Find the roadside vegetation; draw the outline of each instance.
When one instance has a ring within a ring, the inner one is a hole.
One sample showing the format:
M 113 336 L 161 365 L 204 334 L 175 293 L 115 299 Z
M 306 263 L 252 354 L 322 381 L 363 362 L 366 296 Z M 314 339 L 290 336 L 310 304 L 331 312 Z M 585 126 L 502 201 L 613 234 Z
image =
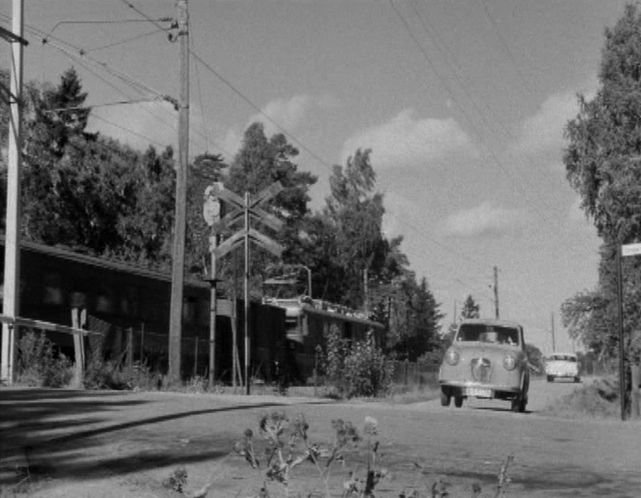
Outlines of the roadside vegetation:
M 246 428 L 230 450 L 237 463 L 244 462 L 247 474 L 254 477 L 250 482 L 258 483 L 255 489 L 242 489 L 241 493 L 252 498 L 298 497 L 317 498 L 340 496 L 346 498 L 384 496 L 400 498 L 452 498 L 456 497 L 487 498 L 507 497 L 511 479 L 508 474 L 514 457 L 510 455 L 497 464 L 496 483 L 484 487 L 480 482 L 456 483 L 443 476 L 433 475 L 418 461 L 413 462 L 413 471 L 403 473 L 401 478 L 396 478 L 394 464 L 381 449 L 378 424 L 375 418 L 367 416 L 361 429 L 347 420 L 337 419 L 331 421 L 333 437 L 330 441 L 320 441 L 313 436 L 312 429 L 302 413 L 290 418 L 285 412 L 277 411 L 260 415 L 256 429 Z M 164 480 L 163 486 L 177 494 L 192 498 L 203 498 L 221 476 L 213 474 L 208 482 L 192 485 L 189 481 L 187 468 L 178 467 Z
M 545 414 L 569 418 L 585 417 L 594 418 L 616 418 L 620 416 L 620 405 L 619 384 L 617 379 L 613 376 L 602 378 L 589 382 L 585 382 L 582 386 L 578 386 L 573 392 L 564 396 L 547 407 L 544 411 Z

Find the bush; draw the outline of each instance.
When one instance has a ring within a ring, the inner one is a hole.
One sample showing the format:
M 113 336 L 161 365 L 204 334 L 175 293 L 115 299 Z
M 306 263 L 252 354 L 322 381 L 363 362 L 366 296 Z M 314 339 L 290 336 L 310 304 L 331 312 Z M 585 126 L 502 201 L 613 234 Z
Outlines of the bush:
M 73 376 L 72 363 L 65 355 L 55 349 L 53 342 L 46 337 L 44 331 L 39 334 L 31 330 L 22 335 L 18 343 L 18 380 L 31 386 L 54 387 L 62 387 L 68 385 Z
M 388 393 L 391 385 L 393 370 L 393 364 L 376 345 L 371 334 L 364 340 L 358 341 L 350 341 L 341 337 L 340 330 L 335 326 L 331 326 L 327 341 L 327 351 L 324 363 L 326 374 L 338 390 L 340 396 L 350 398 L 356 396 L 380 396 Z
M 578 415 L 586 416 L 594 418 L 612 418 L 617 417 L 620 411 L 618 380 L 606 378 L 583 386 L 564 396 L 554 404 L 547 407 L 545 412 L 555 415 L 574 418 Z

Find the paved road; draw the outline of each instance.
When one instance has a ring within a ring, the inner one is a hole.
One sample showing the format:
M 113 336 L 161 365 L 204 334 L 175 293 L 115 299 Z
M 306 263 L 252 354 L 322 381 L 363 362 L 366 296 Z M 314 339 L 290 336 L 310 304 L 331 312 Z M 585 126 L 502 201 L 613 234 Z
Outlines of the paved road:
M 574 388 L 573 384 L 534 382 L 528 414 L 511 413 L 507 402 L 470 401 L 462 409 L 441 407 L 438 401 L 398 405 L 374 402 L 339 403 L 327 400 L 155 393 L 131 393 L 28 390 L 0 390 L 0 485 L 13 485 L 15 478 L 29 468 L 29 478 L 24 482 L 30 497 L 146 497 L 169 496 L 160 483 L 178 466 L 188 469 L 188 489 L 194 489 L 214 478 L 208 497 L 250 496 L 262 485 L 263 471 L 251 471 L 240 458 L 230 454 L 230 447 L 246 427 L 256 429 L 258 415 L 267 411 L 284 410 L 291 416 L 303 412 L 310 425 L 310 438 L 324 443 L 332 440 L 331 420 L 341 417 L 360 426 L 367 414 L 379 420 L 380 463 L 392 470 L 392 477 L 381 482 L 377 496 L 398 496 L 400 490 L 419 486 L 423 491 L 441 475 L 452 483 L 451 496 L 469 496 L 473 483 L 481 483 L 487 497 L 495 484 L 497 471 L 508 454 L 516 458 L 509 472 L 512 479 L 509 496 L 528 497 L 604 497 L 639 497 L 641 486 L 639 471 L 641 424 L 636 422 L 569 420 L 550 417 L 539 412 L 547 401 Z M 303 479 L 294 479 L 292 484 L 320 489 L 321 483 L 313 479 L 313 470 L 300 467 Z M 334 471 L 339 484 L 350 468 Z

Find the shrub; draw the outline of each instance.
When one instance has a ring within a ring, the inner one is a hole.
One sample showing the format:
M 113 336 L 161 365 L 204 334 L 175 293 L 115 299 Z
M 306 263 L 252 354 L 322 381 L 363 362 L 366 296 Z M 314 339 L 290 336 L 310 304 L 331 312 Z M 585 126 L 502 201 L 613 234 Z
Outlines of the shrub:
M 356 396 L 378 396 L 388 393 L 391 385 L 393 370 L 394 366 L 381 349 L 377 347 L 371 334 L 364 340 L 358 341 L 350 341 L 341 337 L 340 330 L 335 326 L 331 326 L 327 341 L 327 351 L 324 363 L 326 375 L 334 384 L 341 396 L 349 398 Z
M 71 361 L 62 353 L 56 350 L 53 342 L 46 337 L 44 332 L 38 334 L 31 329 L 21 336 L 18 345 L 18 380 L 31 386 L 54 387 L 60 387 L 65 386 L 71 381 L 73 374 Z

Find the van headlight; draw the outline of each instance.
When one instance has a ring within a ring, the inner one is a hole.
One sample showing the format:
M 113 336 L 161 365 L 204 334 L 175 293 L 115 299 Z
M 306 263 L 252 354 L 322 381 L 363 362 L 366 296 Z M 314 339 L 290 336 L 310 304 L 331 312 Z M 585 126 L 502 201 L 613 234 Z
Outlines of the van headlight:
M 458 364 L 460 360 L 460 355 L 457 350 L 453 349 L 449 349 L 446 353 L 445 358 L 446 361 L 449 365 L 454 366 Z
M 516 359 L 511 355 L 506 355 L 503 360 L 503 365 L 506 370 L 514 370 L 516 366 Z

